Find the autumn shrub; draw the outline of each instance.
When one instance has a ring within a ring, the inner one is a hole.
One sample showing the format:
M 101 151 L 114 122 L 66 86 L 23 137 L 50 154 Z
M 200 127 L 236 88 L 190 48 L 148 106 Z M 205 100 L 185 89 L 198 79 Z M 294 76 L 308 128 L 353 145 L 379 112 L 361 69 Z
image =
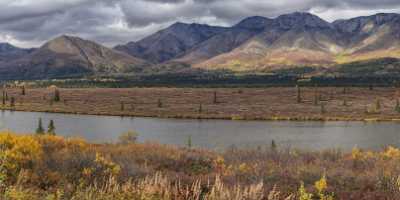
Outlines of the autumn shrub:
M 91 144 L 79 138 L 64 138 L 59 136 L 39 135 L 21 135 L 5 132 L 0 134 L 0 199 L 11 200 L 27 199 L 31 200 L 42 199 L 88 199 L 112 199 L 209 200 L 262 200 L 305 199 L 320 200 L 343 199 L 400 199 L 400 149 L 390 146 L 379 151 L 371 151 L 355 148 L 349 152 L 343 152 L 339 150 L 328 150 L 311 152 L 288 148 L 267 148 L 244 149 L 231 148 L 223 152 L 215 152 L 202 149 L 188 148 L 151 143 L 103 144 Z

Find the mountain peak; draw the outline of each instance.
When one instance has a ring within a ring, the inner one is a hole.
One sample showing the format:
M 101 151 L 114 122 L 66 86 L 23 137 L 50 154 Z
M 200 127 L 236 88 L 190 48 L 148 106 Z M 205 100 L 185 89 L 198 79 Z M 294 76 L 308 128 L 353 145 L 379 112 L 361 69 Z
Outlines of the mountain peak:
M 9 43 L 5 42 L 1 43 L 0 44 L 0 52 L 7 51 L 11 51 L 16 49 L 20 49 L 19 48 L 14 46 Z
M 169 27 L 172 28 L 173 28 L 176 27 L 174 28 L 180 27 L 184 27 L 189 26 L 189 24 L 181 22 L 177 22 L 173 24 Z
M 301 28 L 307 27 L 308 28 L 330 28 L 332 27 L 330 23 L 313 14 L 304 12 L 293 12 L 295 13 L 285 14 L 280 16 L 275 19 L 275 22 L 279 24 L 280 27 L 284 29 Z
M 252 29 L 264 29 L 268 23 L 268 22 L 273 21 L 270 19 L 265 17 L 259 16 L 251 16 L 253 17 L 249 17 L 241 21 L 233 27 L 237 28 Z
M 343 19 L 334 21 L 333 24 L 337 29 L 343 32 L 351 33 L 360 31 L 361 30 L 367 25 L 374 25 L 379 26 L 388 23 L 400 23 L 400 14 L 392 13 L 379 13 L 374 15 L 368 16 L 364 16 L 353 18 L 346 20 Z

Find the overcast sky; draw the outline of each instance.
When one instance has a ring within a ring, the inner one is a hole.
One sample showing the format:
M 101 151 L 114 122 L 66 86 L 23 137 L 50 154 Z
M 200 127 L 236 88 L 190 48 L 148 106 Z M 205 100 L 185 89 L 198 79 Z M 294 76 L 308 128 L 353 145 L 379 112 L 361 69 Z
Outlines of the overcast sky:
M 145 0 L 0 0 L 0 42 L 8 42 L 21 47 L 35 47 L 54 37 L 64 34 L 74 35 L 98 42 L 108 46 L 112 46 L 138 40 L 145 36 L 168 26 L 177 21 L 186 22 L 207 23 L 213 25 L 219 25 L 228 26 L 238 22 L 243 18 L 256 15 L 270 17 L 275 17 L 279 15 L 297 11 L 313 13 L 328 21 L 364 15 L 370 15 L 381 12 L 391 12 L 400 13 L 400 0 L 278 0 Z

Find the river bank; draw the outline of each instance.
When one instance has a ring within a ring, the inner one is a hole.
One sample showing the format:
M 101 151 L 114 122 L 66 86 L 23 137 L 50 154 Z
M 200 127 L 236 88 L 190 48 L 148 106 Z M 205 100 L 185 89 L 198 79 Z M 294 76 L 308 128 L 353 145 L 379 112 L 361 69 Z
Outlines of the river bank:
M 336 88 L 284 88 L 223 88 L 217 89 L 179 88 L 138 88 L 116 89 L 58 89 L 52 88 L 32 89 L 26 88 L 23 96 L 21 88 L 6 88 L 7 98 L 4 104 L 0 104 L 0 109 L 7 110 L 79 114 L 115 116 L 150 117 L 188 119 L 217 119 L 240 120 L 270 120 L 311 121 L 400 121 L 398 100 L 400 96 L 396 88 Z M 54 90 L 58 90 L 60 97 L 59 101 L 54 100 Z M 15 102 L 10 102 L 13 97 Z

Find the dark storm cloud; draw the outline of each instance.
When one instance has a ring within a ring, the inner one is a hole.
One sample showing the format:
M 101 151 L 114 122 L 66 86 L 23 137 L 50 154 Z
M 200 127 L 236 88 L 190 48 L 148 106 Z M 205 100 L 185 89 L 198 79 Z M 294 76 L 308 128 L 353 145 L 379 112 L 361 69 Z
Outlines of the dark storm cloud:
M 12 42 L 18 45 L 29 46 L 38 45 L 51 38 L 63 34 L 72 34 L 109 45 L 137 40 L 149 34 L 167 26 L 177 21 L 203 23 L 218 25 L 231 25 L 248 16 L 259 15 L 269 17 L 275 17 L 282 14 L 296 11 L 311 12 L 331 21 L 338 18 L 347 18 L 362 15 L 373 14 L 379 12 L 400 12 L 400 0 L 356 0 L 282 0 L 278 1 L 266 0 L 0 0 L 0 40 Z

